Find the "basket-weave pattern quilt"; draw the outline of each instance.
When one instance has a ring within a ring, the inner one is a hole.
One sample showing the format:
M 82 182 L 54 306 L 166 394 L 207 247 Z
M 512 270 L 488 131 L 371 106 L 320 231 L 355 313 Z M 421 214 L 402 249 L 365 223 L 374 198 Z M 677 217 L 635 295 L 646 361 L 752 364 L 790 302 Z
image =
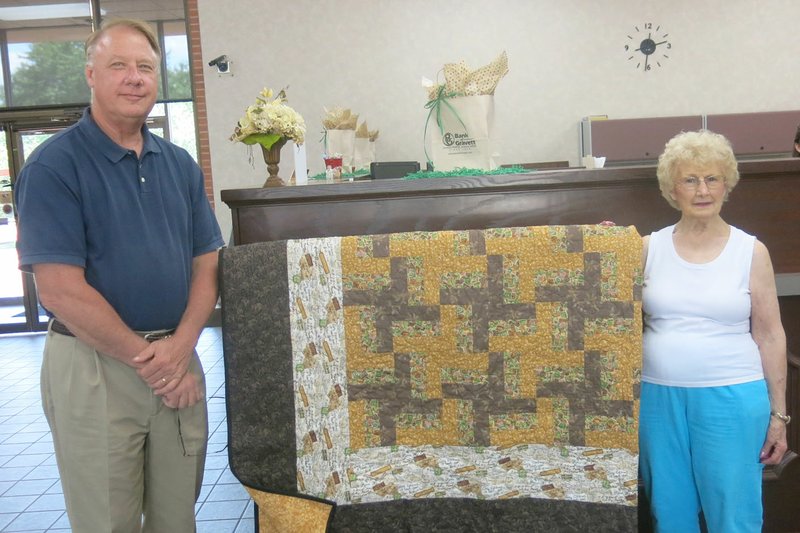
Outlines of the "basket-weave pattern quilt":
M 230 461 L 234 473 L 246 485 L 262 491 L 320 500 L 337 505 L 326 526 L 332 531 L 530 531 L 542 529 L 630 531 L 636 530 L 638 393 L 641 355 L 641 239 L 633 227 L 550 226 L 459 231 L 419 232 L 267 242 L 228 249 L 222 255 L 221 271 Z

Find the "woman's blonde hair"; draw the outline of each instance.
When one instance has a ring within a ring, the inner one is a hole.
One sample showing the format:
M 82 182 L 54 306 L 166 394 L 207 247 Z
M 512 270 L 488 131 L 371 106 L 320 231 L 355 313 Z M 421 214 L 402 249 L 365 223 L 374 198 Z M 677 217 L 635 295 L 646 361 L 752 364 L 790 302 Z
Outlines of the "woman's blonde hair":
M 696 165 L 715 165 L 719 167 L 723 175 L 726 191 L 725 200 L 739 181 L 738 165 L 731 145 L 727 138 L 720 134 L 705 130 L 679 133 L 667 142 L 663 152 L 658 159 L 657 176 L 662 195 L 674 209 L 679 207 L 669 194 L 674 190 L 676 174 L 680 165 L 688 163 Z

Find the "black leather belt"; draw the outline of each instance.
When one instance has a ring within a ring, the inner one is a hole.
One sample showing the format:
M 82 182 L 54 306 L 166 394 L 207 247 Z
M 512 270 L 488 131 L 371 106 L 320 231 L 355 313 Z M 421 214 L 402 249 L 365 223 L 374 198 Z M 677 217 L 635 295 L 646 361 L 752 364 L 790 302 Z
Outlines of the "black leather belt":
M 149 342 L 153 342 L 171 337 L 175 331 L 173 328 L 168 330 L 158 330 L 150 332 L 135 332 Z M 73 337 L 75 336 L 66 325 L 52 317 L 50 325 L 50 330 L 58 334 Z
M 56 319 L 51 319 L 50 327 L 51 331 L 63 335 L 70 336 L 74 337 L 74 335 L 68 328 L 68 327 Z

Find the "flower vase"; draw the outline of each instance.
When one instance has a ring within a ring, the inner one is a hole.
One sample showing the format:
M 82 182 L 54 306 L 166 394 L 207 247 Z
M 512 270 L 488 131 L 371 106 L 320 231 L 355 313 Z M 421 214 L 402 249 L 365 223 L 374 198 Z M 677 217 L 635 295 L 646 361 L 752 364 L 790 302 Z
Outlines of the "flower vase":
M 262 152 L 266 165 L 267 163 L 268 176 L 267 180 L 264 182 L 263 187 L 283 186 L 284 182 L 278 175 L 279 170 L 280 156 L 281 149 L 285 145 L 287 141 L 284 137 L 277 141 L 268 149 L 261 145 Z

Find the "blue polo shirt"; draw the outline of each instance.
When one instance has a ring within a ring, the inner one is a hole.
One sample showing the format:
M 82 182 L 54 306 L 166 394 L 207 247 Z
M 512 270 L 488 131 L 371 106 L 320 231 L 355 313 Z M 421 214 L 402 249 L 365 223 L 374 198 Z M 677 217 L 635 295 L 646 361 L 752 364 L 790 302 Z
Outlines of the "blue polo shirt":
M 96 124 L 88 108 L 79 122 L 48 139 L 29 156 L 16 182 L 15 191 L 19 221 L 17 246 L 21 270 L 31 271 L 34 264 L 53 263 L 76 265 L 85 269 L 87 282 L 104 296 L 129 327 L 138 331 L 177 327 L 187 304 L 193 258 L 220 248 L 223 244 L 219 227 L 207 200 L 201 169 L 186 151 L 143 129 L 144 144 L 141 156 L 114 143 Z

